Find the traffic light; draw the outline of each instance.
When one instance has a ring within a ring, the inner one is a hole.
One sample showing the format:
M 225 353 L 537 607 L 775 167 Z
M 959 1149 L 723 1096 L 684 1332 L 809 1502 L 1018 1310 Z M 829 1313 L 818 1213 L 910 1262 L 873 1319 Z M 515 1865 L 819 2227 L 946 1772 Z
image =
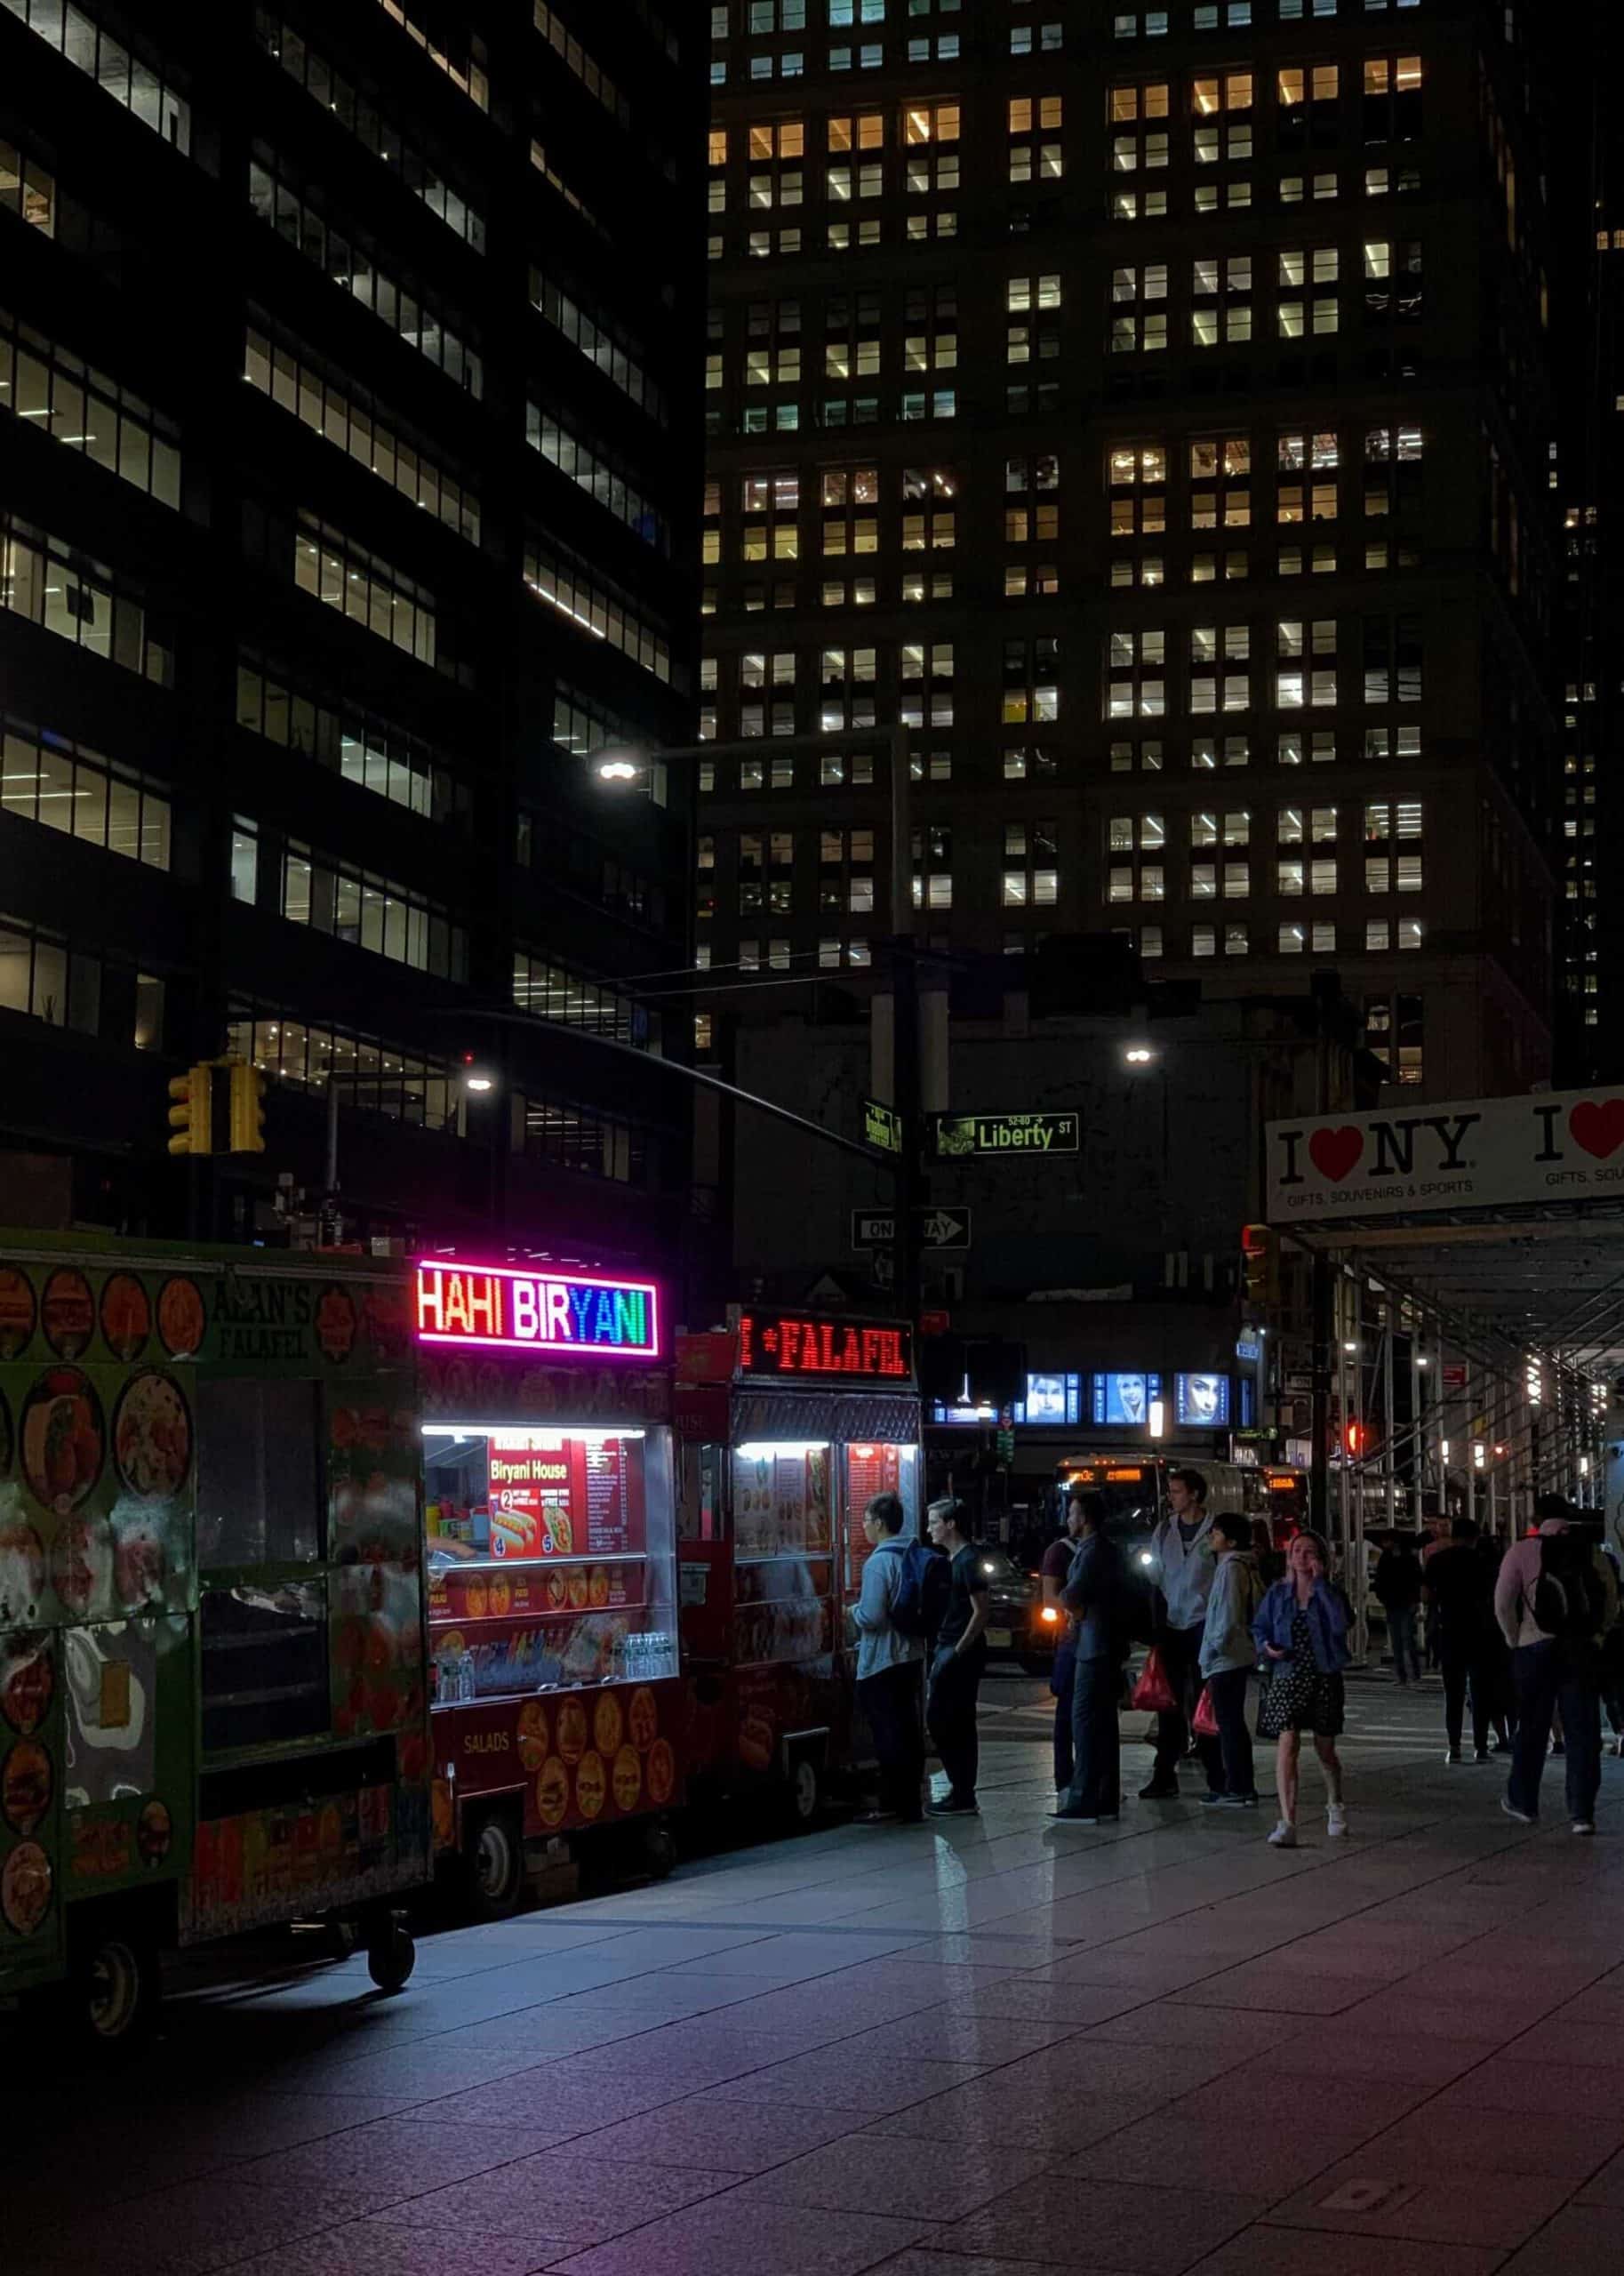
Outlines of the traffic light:
M 1244 1294 L 1249 1302 L 1263 1308 L 1278 1303 L 1280 1292 L 1278 1236 L 1267 1225 L 1252 1224 L 1243 1227 L 1242 1242 Z
M 167 1086 L 170 1097 L 176 1102 L 167 1111 L 172 1134 L 168 1138 L 168 1150 L 174 1155 L 208 1155 L 213 1151 L 212 1099 L 214 1069 L 208 1062 L 194 1064 L 184 1075 L 172 1078 Z
M 264 1083 L 260 1070 L 249 1062 L 233 1061 L 229 1065 L 229 1149 L 232 1153 L 258 1153 L 265 1151 L 263 1094 Z

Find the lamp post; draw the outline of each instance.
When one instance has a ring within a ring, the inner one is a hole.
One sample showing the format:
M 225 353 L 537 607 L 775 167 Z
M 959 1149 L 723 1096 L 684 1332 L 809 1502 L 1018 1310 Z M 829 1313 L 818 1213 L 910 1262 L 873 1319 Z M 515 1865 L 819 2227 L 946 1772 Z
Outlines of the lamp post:
M 593 753 L 590 763 L 597 781 L 609 787 L 634 788 L 652 765 L 761 757 L 765 749 L 775 755 L 871 750 L 878 744 L 887 747 L 889 762 L 889 935 L 886 944 L 892 990 L 892 1103 L 901 1121 L 902 1146 L 892 1166 L 895 1179 L 894 1279 L 899 1302 L 909 1322 L 916 1325 L 921 1298 L 917 1214 L 924 1197 L 920 1012 L 913 890 L 910 741 L 908 725 L 899 720 L 887 726 L 643 750 L 618 744 Z

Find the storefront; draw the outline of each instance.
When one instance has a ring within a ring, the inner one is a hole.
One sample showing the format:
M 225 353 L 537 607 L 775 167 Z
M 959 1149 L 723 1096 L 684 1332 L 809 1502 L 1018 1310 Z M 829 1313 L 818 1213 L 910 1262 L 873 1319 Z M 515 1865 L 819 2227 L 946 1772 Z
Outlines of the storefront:
M 743 1310 L 727 1333 L 684 1339 L 678 1355 L 682 1636 L 690 1703 L 689 1765 L 695 1778 L 719 1792 L 780 1790 L 802 1820 L 814 1815 L 822 1793 L 865 1759 L 868 1743 L 853 1706 L 855 1646 L 845 1614 L 857 1597 L 867 1549 L 860 1521 L 869 1499 L 886 1489 L 901 1496 L 910 1535 L 918 1529 L 921 1459 L 910 1329 L 866 1319 Z
M 662 1293 L 653 1282 L 436 1260 L 419 1262 L 416 1285 L 437 1847 L 461 1859 L 472 1903 L 491 1916 L 511 1910 L 522 1891 L 525 1843 L 633 1827 L 656 1863 L 669 1862 L 660 1815 L 681 1801 L 671 1398 Z

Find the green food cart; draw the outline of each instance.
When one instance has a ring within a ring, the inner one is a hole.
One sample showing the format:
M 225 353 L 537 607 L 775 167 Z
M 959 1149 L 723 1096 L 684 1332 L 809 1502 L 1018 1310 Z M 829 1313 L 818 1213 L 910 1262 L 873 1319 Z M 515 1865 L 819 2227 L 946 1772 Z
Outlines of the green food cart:
M 405 1269 L 385 1261 L 180 1247 L 91 1237 L 0 1233 L 0 1997 L 66 1989 L 78 2027 L 103 2043 L 129 2039 L 151 2019 L 163 1950 L 300 1919 L 357 1923 L 379 1985 L 398 1990 L 413 1962 L 397 1903 L 430 1875 L 429 1761 L 413 1353 Z

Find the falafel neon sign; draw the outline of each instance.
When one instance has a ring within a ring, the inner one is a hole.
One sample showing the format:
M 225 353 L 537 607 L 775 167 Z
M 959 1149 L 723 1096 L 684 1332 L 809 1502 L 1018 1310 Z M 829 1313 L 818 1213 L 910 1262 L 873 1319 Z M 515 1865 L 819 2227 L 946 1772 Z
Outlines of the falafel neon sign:
M 659 1290 L 653 1283 L 449 1262 L 420 1262 L 416 1268 L 415 1315 L 417 1338 L 421 1343 L 588 1355 L 600 1358 L 657 1358 L 661 1350 Z

